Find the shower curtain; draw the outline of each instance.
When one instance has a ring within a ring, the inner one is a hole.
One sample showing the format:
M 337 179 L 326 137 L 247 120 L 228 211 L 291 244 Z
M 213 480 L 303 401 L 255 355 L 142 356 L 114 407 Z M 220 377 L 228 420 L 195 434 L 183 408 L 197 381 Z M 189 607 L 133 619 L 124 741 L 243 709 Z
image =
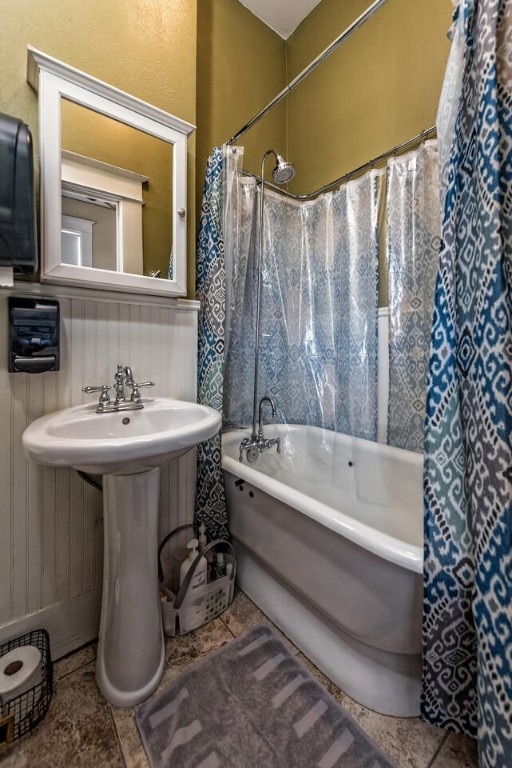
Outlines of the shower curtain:
M 478 737 L 480 768 L 510 768 L 512 749 L 512 263 L 512 102 L 509 91 L 512 80 L 512 0 L 461 0 L 457 10 L 454 45 L 464 54 L 450 58 L 450 68 L 462 67 L 460 94 L 440 107 L 439 130 L 444 130 L 443 114 L 455 108 L 454 134 L 444 137 L 442 145 L 450 147 L 444 196 L 443 241 L 435 296 L 425 438 L 425 473 L 424 660 L 422 713 L 429 722 Z M 451 82 L 457 82 L 457 73 L 450 71 Z
M 310 203 L 300 203 L 265 189 L 260 347 L 258 393 L 272 397 L 275 402 L 278 422 L 308 424 L 374 440 L 377 434 L 377 217 L 383 173 L 374 171 Z M 233 172 L 230 187 L 234 202 L 226 232 L 236 233 L 235 263 L 225 269 L 230 275 L 227 290 L 227 322 L 229 342 L 226 349 L 224 413 L 226 428 L 248 426 L 252 421 L 254 349 L 257 224 L 257 204 L 260 191 L 253 179 Z M 240 163 L 242 155 L 239 149 L 236 158 L 230 157 L 231 164 Z M 227 247 L 227 262 L 235 251 Z
M 388 408 L 388 444 L 423 454 L 426 389 L 435 282 L 439 260 L 441 224 L 438 171 L 437 142 L 428 140 L 416 151 L 391 159 L 388 163 L 387 207 L 387 249 L 389 273 L 389 385 Z
M 223 152 L 221 147 L 217 147 L 208 159 L 204 187 L 196 264 L 196 294 L 200 304 L 198 328 L 198 402 L 222 411 L 225 308 L 224 246 L 222 229 L 223 211 Z M 221 465 L 221 439 L 220 432 L 212 438 L 200 444 L 197 450 L 197 479 L 195 513 L 195 523 L 204 522 L 210 539 L 228 538 L 226 505 Z

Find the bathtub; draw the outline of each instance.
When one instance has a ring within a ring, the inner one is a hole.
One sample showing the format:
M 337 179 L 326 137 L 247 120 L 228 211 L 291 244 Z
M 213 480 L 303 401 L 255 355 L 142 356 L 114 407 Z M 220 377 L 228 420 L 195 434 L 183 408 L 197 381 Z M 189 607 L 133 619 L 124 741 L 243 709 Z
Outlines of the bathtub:
M 261 609 L 336 685 L 361 704 L 380 713 L 404 717 L 418 715 L 421 673 L 421 635 L 423 542 L 422 455 L 313 427 L 278 425 L 267 425 L 266 437 L 281 437 L 281 451 L 272 450 L 262 454 L 254 465 L 239 461 L 239 443 L 249 430 L 236 430 L 223 434 L 223 466 L 230 527 L 237 558 L 237 579 L 242 589 Z

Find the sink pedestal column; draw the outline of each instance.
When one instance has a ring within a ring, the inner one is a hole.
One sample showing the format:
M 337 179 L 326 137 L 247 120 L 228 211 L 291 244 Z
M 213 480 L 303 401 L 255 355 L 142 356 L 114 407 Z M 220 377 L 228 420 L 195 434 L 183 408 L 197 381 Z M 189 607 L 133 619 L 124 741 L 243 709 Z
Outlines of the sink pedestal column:
M 102 602 L 96 676 L 98 687 L 107 700 L 116 706 L 129 707 L 147 698 L 157 687 L 164 670 L 164 641 L 160 608 L 157 558 L 158 548 L 159 483 L 160 470 L 157 468 L 140 473 L 127 475 L 103 475 L 104 538 L 104 568 Z

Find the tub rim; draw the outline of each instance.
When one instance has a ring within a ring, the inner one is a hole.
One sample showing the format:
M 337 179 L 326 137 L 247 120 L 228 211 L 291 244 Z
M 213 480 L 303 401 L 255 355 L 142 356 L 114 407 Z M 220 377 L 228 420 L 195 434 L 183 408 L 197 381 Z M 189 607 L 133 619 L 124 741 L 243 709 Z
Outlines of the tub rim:
M 250 434 L 249 429 L 230 429 L 222 434 L 222 469 L 234 476 L 240 478 L 307 516 L 370 552 L 396 565 L 419 574 L 423 573 L 423 546 L 410 544 L 376 529 L 326 505 L 318 500 L 312 505 L 309 496 L 262 472 L 226 454 L 224 448 L 224 438 L 243 437 Z M 382 445 L 383 447 L 402 452 L 401 449 Z M 291 428 L 303 425 L 289 425 Z M 288 427 L 288 425 L 272 425 Z M 372 441 L 364 441 L 371 445 Z M 351 438 L 357 441 L 361 438 Z

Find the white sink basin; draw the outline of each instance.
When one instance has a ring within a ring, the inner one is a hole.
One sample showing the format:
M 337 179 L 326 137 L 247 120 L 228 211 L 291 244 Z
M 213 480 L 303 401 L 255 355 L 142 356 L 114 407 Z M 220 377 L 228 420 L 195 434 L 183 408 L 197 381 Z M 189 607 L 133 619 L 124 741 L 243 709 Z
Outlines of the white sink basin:
M 28 426 L 22 437 L 23 448 L 29 458 L 41 464 L 71 467 L 92 474 L 128 474 L 145 471 L 164 464 L 184 453 L 196 444 L 213 436 L 220 427 L 221 416 L 218 412 L 207 406 L 166 398 L 146 398 L 142 409 L 97 414 L 95 403 L 67 408 L 41 417 Z

